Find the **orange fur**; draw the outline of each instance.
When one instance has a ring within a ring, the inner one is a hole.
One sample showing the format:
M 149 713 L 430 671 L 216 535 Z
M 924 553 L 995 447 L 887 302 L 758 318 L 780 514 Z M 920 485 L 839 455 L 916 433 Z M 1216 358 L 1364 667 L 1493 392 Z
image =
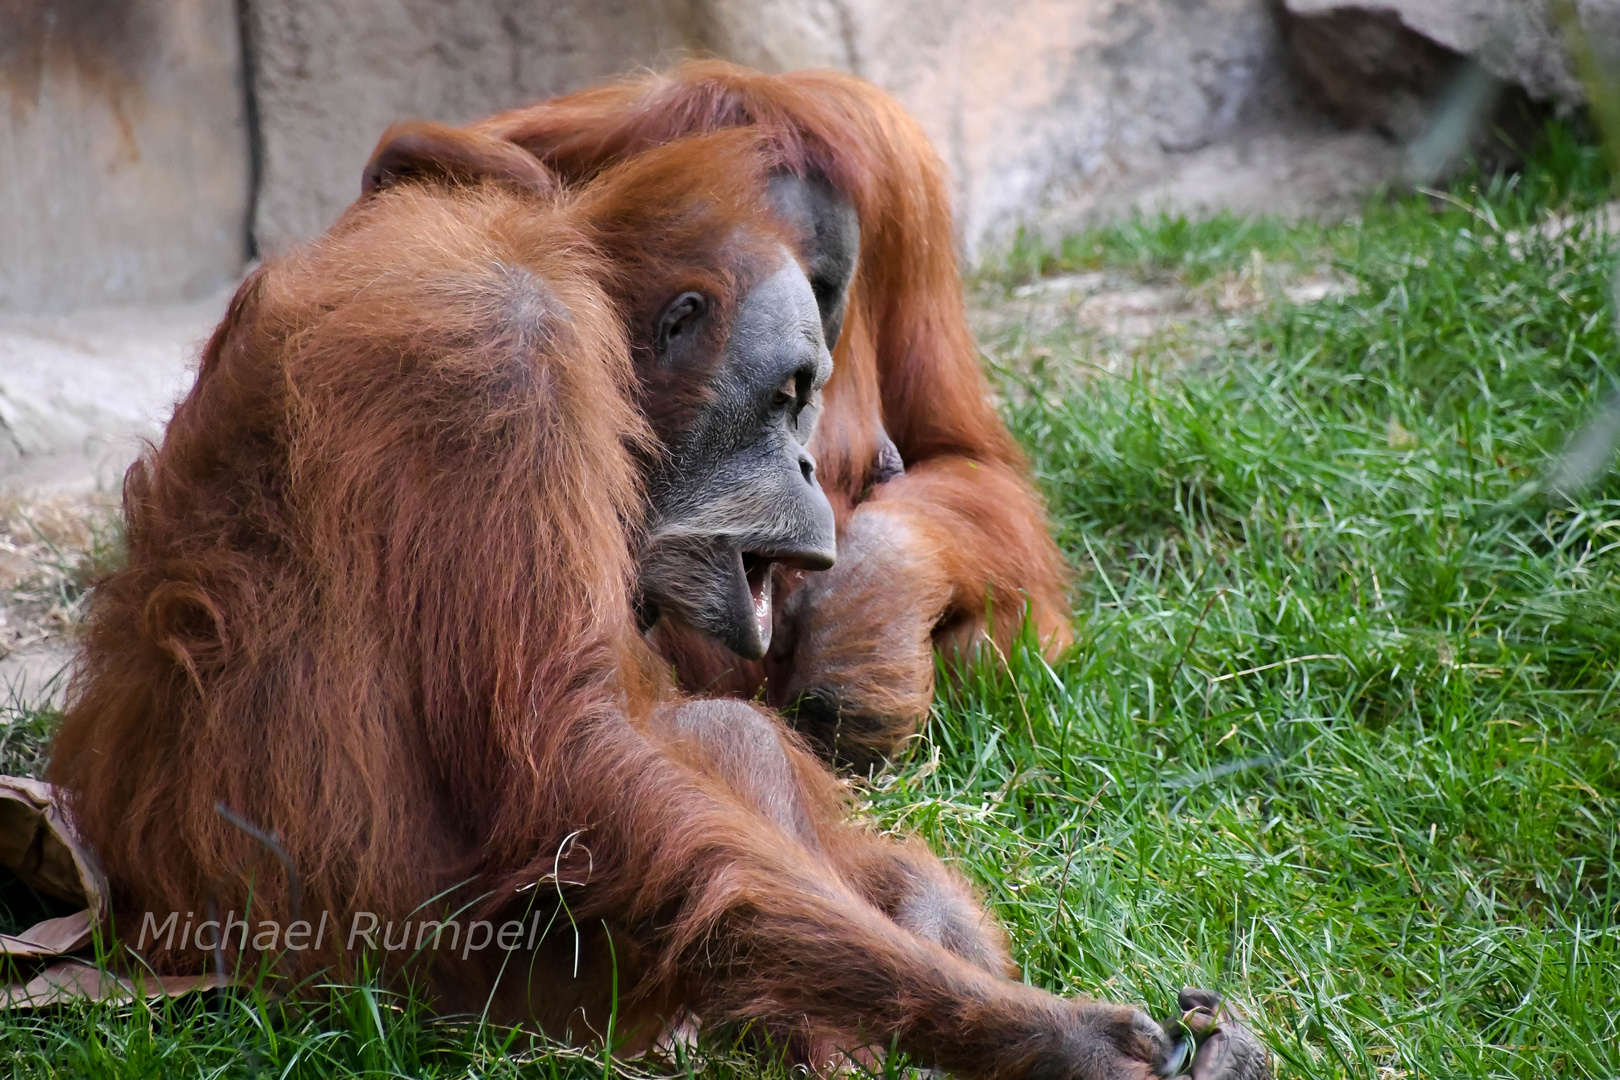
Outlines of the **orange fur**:
M 867 498 L 906 518 L 907 545 L 885 564 L 883 587 L 870 590 L 873 575 L 843 557 L 818 585 L 813 611 L 797 608 L 818 629 L 807 637 L 783 626 L 773 663 L 748 665 L 705 642 L 660 631 L 658 645 L 676 663 L 685 686 L 753 696 L 764 682 L 771 703 L 789 707 L 806 692 L 830 702 L 831 718 L 804 725 L 825 743 L 842 727 L 842 753 L 857 758 L 890 752 L 924 717 L 935 678 L 931 650 L 912 646 L 921 639 L 955 652 L 991 637 L 1005 652 L 1028 609 L 1040 639 L 1054 652 L 1069 643 L 1066 567 L 1051 538 L 1026 463 L 991 403 L 965 313 L 943 166 L 922 131 L 894 99 L 858 78 L 821 70 L 769 76 L 717 61 L 703 60 L 490 117 L 470 129 L 523 146 L 570 184 L 585 183 L 610 165 L 690 134 L 744 126 L 763 133 L 787 169 L 820 173 L 854 202 L 863 231 L 857 269 L 823 418 L 811 447 L 844 531 L 861 531 Z M 901 478 L 873 488 L 881 447 L 891 438 L 907 469 L 928 479 Z M 875 657 L 891 640 L 905 643 L 880 663 L 849 664 L 852 652 Z
M 624 1051 L 646 1046 L 670 1020 L 756 1021 L 819 1065 L 827 1047 L 896 1046 L 970 1078 L 1148 1078 L 1164 1047 L 1160 1030 L 1131 1008 L 1054 997 L 1012 979 L 1004 940 L 963 883 L 920 845 L 879 838 L 848 819 L 841 784 L 775 716 L 736 700 L 688 701 L 663 681 L 631 614 L 644 465 L 659 438 L 657 411 L 642 409 L 625 327 L 651 291 L 698 273 L 716 292 L 720 319 L 758 273 L 779 229 L 759 199 L 769 158 L 746 132 L 687 140 L 625 161 L 573 195 L 431 176 L 380 191 L 356 205 L 326 237 L 262 267 L 240 289 L 163 441 L 130 470 L 125 486 L 128 562 L 94 589 L 81 662 L 50 765 L 76 826 L 106 867 L 126 944 L 144 912 L 247 911 L 255 922 L 328 912 L 342 930 L 359 911 L 389 919 L 547 915 L 551 927 L 531 950 L 383 959 L 385 973 L 422 975 L 442 1010 L 479 1011 L 577 1040 L 601 1035 L 613 1015 Z M 358 965 L 340 931 L 319 948 L 274 959 L 287 975 Z M 279 838 L 299 885 L 224 816 L 219 806 Z M 147 953 L 158 971 L 198 970 L 210 960 L 194 943 Z M 231 941 L 228 959 L 253 964 L 257 947 Z

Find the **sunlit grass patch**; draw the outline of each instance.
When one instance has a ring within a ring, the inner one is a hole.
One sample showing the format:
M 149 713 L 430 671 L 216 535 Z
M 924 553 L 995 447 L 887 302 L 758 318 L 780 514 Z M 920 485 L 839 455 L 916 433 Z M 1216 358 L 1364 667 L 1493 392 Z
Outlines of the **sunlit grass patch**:
M 1611 288 L 1618 241 L 1596 224 L 1608 189 L 1597 154 L 1557 135 L 1525 175 L 1367 207 L 1360 220 L 1333 225 L 1159 219 L 1120 223 L 1033 254 L 992 285 L 1010 290 L 1044 275 L 1101 271 L 1198 287 L 1259 266 L 1323 267 L 1355 288 L 1300 301 L 1277 291 L 1174 341 L 1178 359 L 1099 371 L 1082 336 L 1043 335 L 1040 361 L 1002 367 L 1007 416 L 1029 451 L 1075 576 L 1077 648 L 1050 665 L 1025 641 L 1007 668 L 985 663 L 939 696 L 929 728 L 901 763 L 861 783 L 863 801 L 884 826 L 921 832 L 984 890 L 1033 983 L 1167 1008 L 1181 984 L 1212 985 L 1245 1004 L 1288 1077 L 1620 1077 L 1620 476 L 1561 493 L 1548 480 L 1568 441 L 1620 386 Z M 86 1005 L 0 1019 L 0 1062 L 27 1076 L 602 1076 L 627 1066 L 463 1020 L 434 1020 L 408 997 L 344 987 L 292 1012 L 251 992 L 147 1007 Z M 720 1077 L 776 1075 L 781 1067 L 727 1044 L 635 1070 Z M 27 728 L 0 747 L 35 746 L 47 719 L 18 709 L 9 723 Z
M 1288 1075 L 1620 1075 L 1620 482 L 1611 471 L 1580 493 L 1552 490 L 1553 462 L 1618 386 L 1611 284 L 1617 244 L 1594 213 L 1606 191 L 1578 168 L 1559 186 L 1545 173 L 1370 208 L 1360 221 L 1333 227 L 1139 221 L 1066 247 L 1171 272 L 1241 261 L 1244 243 L 1326 259 L 1357 284 L 1352 294 L 1266 307 L 1178 366 L 1075 377 L 1057 345 L 1039 369 L 1006 369 L 1010 418 L 1035 460 L 1064 547 L 1076 568 L 1081 642 L 1073 657 L 1050 668 L 1028 653 L 1005 675 L 988 668 L 938 706 L 922 761 L 878 784 L 872 797 L 883 816 L 923 830 L 988 888 L 1037 982 L 1165 1003 L 1182 982 L 1217 986 L 1256 1008 Z M 1576 215 L 1574 230 L 1537 230 L 1552 213 Z

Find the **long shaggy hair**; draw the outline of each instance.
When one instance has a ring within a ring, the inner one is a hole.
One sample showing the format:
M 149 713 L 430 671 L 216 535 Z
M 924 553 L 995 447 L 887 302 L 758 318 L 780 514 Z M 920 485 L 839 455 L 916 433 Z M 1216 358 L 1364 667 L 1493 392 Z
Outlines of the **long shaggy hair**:
M 1003 936 L 964 883 L 918 843 L 881 837 L 848 820 L 843 786 L 777 717 L 745 702 L 682 698 L 637 630 L 632 611 L 646 472 L 681 405 L 649 398 L 632 343 L 646 340 L 659 296 L 700 281 L 722 340 L 742 296 L 779 262 L 783 233 L 766 206 L 767 176 L 784 158 L 768 134 L 748 127 L 671 141 L 601 170 L 583 188 L 565 189 L 469 133 L 444 167 L 376 186 L 327 236 L 258 270 L 240 288 L 163 440 L 126 477 L 128 564 L 95 586 L 77 674 L 49 769 L 81 834 L 105 864 L 124 942 L 167 913 L 230 913 L 288 928 L 287 956 L 263 956 L 255 936 L 225 942 L 231 964 L 265 961 L 293 978 L 359 966 L 349 931 L 363 912 L 392 928 L 433 919 L 435 948 L 376 957 L 387 975 L 423 976 L 438 1006 L 581 1039 L 613 1029 L 634 1051 L 686 1012 L 708 1024 L 754 1020 L 808 1066 L 829 1065 L 836 1049 L 892 1045 L 980 1080 L 1148 1080 L 1164 1052 L 1162 1031 L 1133 1009 L 1057 997 L 1015 981 Z M 514 952 L 439 949 L 439 920 L 523 918 L 546 915 L 546 932 Z M 158 972 L 198 971 L 210 959 L 185 934 L 148 948 Z M 291 945 L 294 911 L 308 921 L 329 914 L 337 925 L 311 949 Z
M 480 896 L 546 875 L 566 836 L 594 825 L 601 807 L 573 797 L 568 777 L 609 768 L 583 734 L 645 714 L 667 690 L 629 615 L 643 498 L 640 461 L 658 452 L 640 397 L 626 329 L 673 280 L 701 285 L 726 308 L 748 288 L 749 256 L 780 240 L 756 191 L 765 162 L 752 137 L 736 134 L 692 141 L 623 165 L 580 196 L 520 195 L 496 186 L 413 184 L 381 191 L 353 207 L 326 237 L 260 268 L 240 287 L 163 439 L 126 476 L 127 564 L 95 586 L 69 708 L 56 740 L 49 775 L 70 794 L 74 822 L 103 858 L 123 911 L 193 911 L 207 898 L 272 919 L 289 917 L 290 881 L 218 807 L 277 834 L 299 877 L 304 909 L 400 915 L 462 881 L 460 896 Z M 188 962 L 159 951 L 149 958 L 161 968 Z
M 710 689 L 797 710 L 800 726 L 820 741 L 824 751 L 859 762 L 891 752 L 916 729 L 933 696 L 935 647 L 951 656 L 973 652 L 988 638 L 1006 655 L 1026 616 L 1051 654 L 1069 644 L 1067 570 L 1052 539 L 1023 456 L 993 407 L 966 317 L 943 167 L 923 132 L 892 97 L 858 78 L 820 70 L 769 76 L 719 61 L 696 61 L 493 116 L 465 130 L 524 148 L 566 185 L 589 185 L 607 169 L 695 133 L 753 130 L 771 149 L 779 168 L 824 179 L 851 201 L 860 223 L 859 253 L 822 418 L 810 447 L 840 525 L 841 565 L 794 601 L 785 599 L 800 583 L 790 576 L 777 585 L 788 618 L 774 656 L 763 663 L 742 662 L 703 638 L 659 629 L 656 643 L 687 687 Z

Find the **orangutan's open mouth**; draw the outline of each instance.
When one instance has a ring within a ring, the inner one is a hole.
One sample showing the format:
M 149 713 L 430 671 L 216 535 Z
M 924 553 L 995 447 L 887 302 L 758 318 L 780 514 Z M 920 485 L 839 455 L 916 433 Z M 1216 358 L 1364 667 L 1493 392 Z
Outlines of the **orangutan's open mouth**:
M 773 560 L 753 553 L 744 552 L 741 557 L 743 571 L 752 603 L 755 621 L 760 640 L 768 646 L 772 627 L 772 570 Z

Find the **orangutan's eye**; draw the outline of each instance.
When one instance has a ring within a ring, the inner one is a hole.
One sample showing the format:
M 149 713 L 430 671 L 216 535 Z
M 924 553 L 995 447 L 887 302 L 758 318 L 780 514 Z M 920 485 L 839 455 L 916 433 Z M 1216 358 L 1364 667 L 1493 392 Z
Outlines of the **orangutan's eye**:
M 798 376 L 794 375 L 787 378 L 774 394 L 772 400 L 772 407 L 780 412 L 799 402 L 798 385 Z

